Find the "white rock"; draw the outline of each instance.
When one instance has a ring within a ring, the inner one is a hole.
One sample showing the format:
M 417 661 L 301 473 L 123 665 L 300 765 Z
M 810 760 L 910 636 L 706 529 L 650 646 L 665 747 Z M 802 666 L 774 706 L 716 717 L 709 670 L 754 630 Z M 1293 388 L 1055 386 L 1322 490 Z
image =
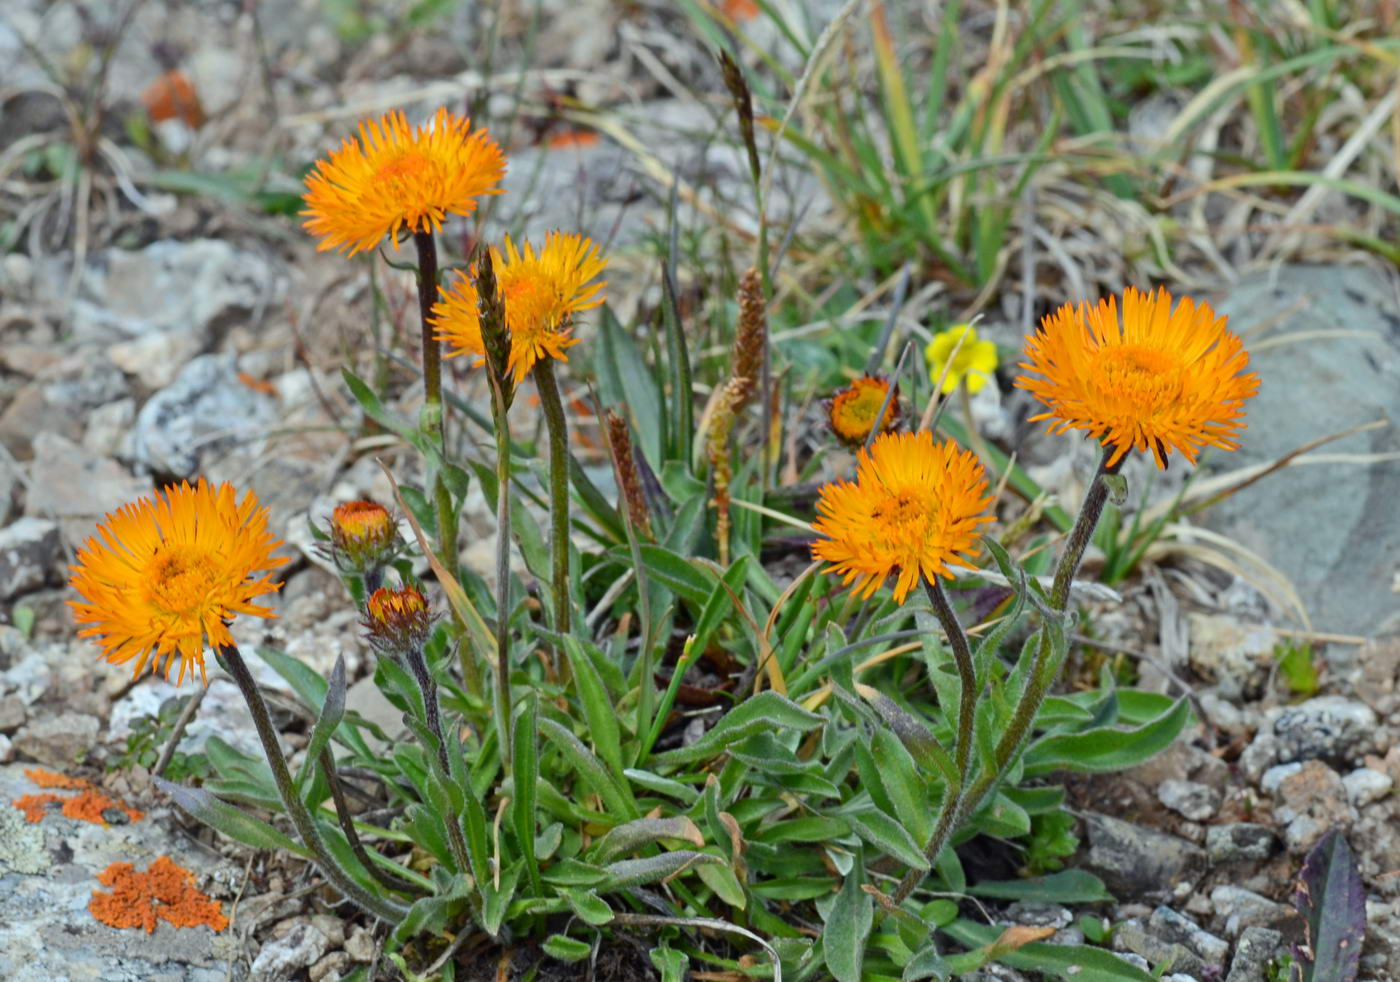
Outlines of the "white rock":
M 1394 782 L 1388 774 L 1369 768 L 1362 767 L 1344 776 L 1342 780 L 1348 799 L 1354 807 L 1361 807 L 1371 803 L 1386 795 L 1391 789 Z
M 1274 766 L 1265 771 L 1261 777 L 1259 783 L 1261 790 L 1271 795 L 1276 794 L 1281 783 L 1284 779 L 1301 770 L 1302 764 L 1298 762 L 1293 762 Z

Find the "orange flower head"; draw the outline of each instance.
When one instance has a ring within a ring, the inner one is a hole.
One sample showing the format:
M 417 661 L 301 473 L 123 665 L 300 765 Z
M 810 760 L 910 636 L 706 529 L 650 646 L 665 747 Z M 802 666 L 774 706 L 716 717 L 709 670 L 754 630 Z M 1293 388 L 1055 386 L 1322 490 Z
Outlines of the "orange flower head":
M 363 622 L 371 645 L 387 654 L 402 654 L 421 647 L 427 641 L 432 622 L 432 617 L 425 597 L 415 586 L 406 584 L 398 588 L 381 587 L 371 594 L 366 604 L 366 614 Z
M 374 502 L 361 500 L 342 503 L 334 508 L 330 522 L 331 554 L 340 559 L 350 568 L 362 571 L 381 565 L 395 552 L 398 544 L 397 528 L 388 510 Z
M 853 449 L 864 446 L 891 389 L 889 381 L 880 376 L 863 375 L 844 388 L 837 391 L 826 403 L 829 423 L 834 433 L 844 444 Z M 897 427 L 901 412 L 897 385 L 881 420 L 880 433 L 887 432 Z
M 1194 464 L 1204 446 L 1235 450 L 1245 402 L 1259 390 L 1259 376 L 1247 370 L 1249 359 L 1240 338 L 1226 328 L 1226 317 L 1218 317 L 1210 306 L 1185 298 L 1172 310 L 1172 297 L 1164 288 L 1151 295 L 1130 287 L 1124 294 L 1121 322 L 1114 298 L 1102 300 L 1094 307 L 1065 305 L 1043 320 L 1040 330 L 1026 340 L 1021 368 L 1036 374 L 1019 376 L 1014 383 L 1032 394 L 1049 408 L 1031 420 L 1049 420 L 1052 433 L 1082 428 L 1112 451 L 1108 464 L 1114 467 L 1130 449 L 1152 451 L 1159 467 L 1165 469 L 1169 450 L 1177 450 Z
M 507 235 L 504 254 L 493 248 L 492 260 L 506 314 L 506 324 L 511 340 L 509 367 L 517 386 L 540 359 L 549 358 L 568 361 L 565 349 L 578 342 L 569 334 L 572 314 L 603 304 L 602 290 L 607 282 L 595 281 L 607 265 L 597 246 L 585 237 L 557 232 L 550 232 L 538 254 L 527 241 L 519 250 Z M 484 359 L 477 290 L 470 278 L 457 271 L 432 311 L 436 337 L 448 346 L 447 357 L 473 355 L 479 365 Z
M 901 605 L 921 578 L 931 583 L 937 575 L 952 579 L 951 565 L 971 567 L 979 526 L 994 519 L 984 513 L 990 504 L 985 471 L 974 455 L 950 441 L 935 443 L 928 430 L 915 433 L 888 433 L 878 436 L 870 448 L 858 451 L 855 482 L 841 481 L 825 485 L 820 492 L 814 529 L 822 538 L 813 545 L 813 557 L 833 563 L 830 571 L 844 575 L 844 585 L 855 583 L 858 596 L 869 597 L 892 575 L 897 576 L 893 599 Z
M 94 638 L 103 650 L 102 657 L 115 665 L 136 660 L 134 677 L 140 674 L 150 657 L 152 671 L 167 674 L 177 655 L 180 661 L 178 684 L 196 664 L 206 684 L 204 645 L 227 646 L 233 643 L 227 624 L 237 613 L 272 618 L 271 611 L 250 601 L 281 588 L 269 573 L 289 560 L 271 554 L 281 543 L 266 530 L 268 514 L 250 491 L 239 502 L 233 487 L 224 483 L 215 489 L 202 479 L 193 488 L 186 482 L 122 507 L 98 526 L 99 537 L 89 538 L 71 569 L 70 584 L 83 599 L 69 602 L 82 629 L 79 636 Z
M 387 234 L 396 250 L 401 229 L 410 232 L 439 231 L 447 214 L 469 215 L 476 209 L 479 196 L 497 193 L 506 167 L 504 155 L 485 129 L 470 130 L 470 120 L 440 108 L 429 126 L 410 127 L 402 111 L 393 111 L 377 120 L 361 121 L 358 138 L 349 138 L 306 177 L 304 228 L 319 239 L 318 251 L 337 249 L 349 255 L 375 248 Z

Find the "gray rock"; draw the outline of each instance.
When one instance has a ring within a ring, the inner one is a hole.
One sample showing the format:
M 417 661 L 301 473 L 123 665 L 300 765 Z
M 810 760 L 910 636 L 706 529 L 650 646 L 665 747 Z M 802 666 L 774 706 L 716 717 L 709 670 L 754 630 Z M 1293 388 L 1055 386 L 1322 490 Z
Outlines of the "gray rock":
M 60 571 L 62 566 L 63 550 L 59 527 L 55 522 L 29 517 L 20 519 L 0 530 L 0 600 L 10 600 L 22 594 L 42 587 Z
M 27 716 L 26 703 L 17 695 L 11 694 L 0 699 L 0 733 L 10 733 L 17 729 L 25 723 Z
M 1261 375 L 1261 390 L 1247 407 L 1249 428 L 1242 436 L 1240 450 L 1228 455 L 1230 468 L 1273 461 L 1309 440 L 1359 424 L 1387 418 L 1392 425 L 1328 445 L 1334 453 L 1392 453 L 1400 449 L 1400 320 L 1395 313 L 1395 289 L 1389 279 L 1361 266 L 1285 266 L 1240 280 L 1217 310 L 1230 318 L 1230 329 L 1243 335 L 1268 324 L 1263 340 L 1299 331 L 1345 327 L 1347 334 L 1316 343 L 1279 344 L 1251 354 L 1252 367 Z M 1392 586 L 1400 559 L 1400 524 L 1394 520 L 1395 489 L 1400 482 L 1400 461 L 1360 466 L 1299 467 L 1263 480 L 1205 512 L 1205 523 L 1259 554 L 1297 587 L 1316 629 L 1371 636 L 1400 605 Z
M 29 822 L 19 810 L 6 805 L 0 808 L 0 877 L 7 873 L 34 875 L 43 874 L 52 863 L 44 846 L 44 832 L 39 824 Z
M 1243 931 L 1237 943 L 1226 982 L 1267 982 L 1269 964 L 1277 955 L 1282 943 L 1282 936 L 1279 931 L 1253 924 Z
M 310 967 L 324 955 L 329 944 L 328 937 L 305 916 L 284 921 L 275 927 L 273 939 L 265 943 L 251 966 L 250 978 L 259 982 L 282 982 L 293 977 L 301 969 Z
M 1226 699 L 1255 699 L 1261 694 L 1272 665 L 1274 648 L 1278 639 L 1274 631 L 1267 626 L 1248 623 L 1227 615 L 1193 613 L 1188 616 L 1189 639 L 1188 662 L 1197 675 L 1214 685 L 1219 695 Z
M 1160 906 L 1153 911 L 1148 923 L 1148 930 L 1163 940 L 1184 945 L 1208 965 L 1223 965 L 1229 950 L 1229 943 L 1207 931 L 1185 916 L 1168 907 Z
M 1253 926 L 1273 927 L 1297 915 L 1292 908 L 1275 902 L 1255 892 L 1225 883 L 1212 889 L 1210 898 L 1215 911 L 1214 926 L 1229 939 L 1239 937 L 1242 931 Z
M 1271 726 L 1267 723 L 1258 730 L 1248 746 L 1243 751 L 1238 761 L 1241 772 L 1250 782 L 1259 785 L 1267 771 L 1278 763 L 1279 746 L 1271 731 Z
M 1349 828 L 1356 818 L 1356 813 L 1348 801 L 1345 787 L 1340 776 L 1325 764 L 1313 759 L 1304 763 L 1298 772 L 1285 778 L 1279 785 L 1275 818 L 1284 825 L 1282 836 L 1288 851 L 1295 855 L 1302 855 L 1332 827 Z
M 276 417 L 276 400 L 239 381 L 234 357 L 209 355 L 192 359 L 170 385 L 153 395 L 139 412 L 129 442 L 128 455 L 139 470 L 182 477 L 193 476 L 205 456 L 222 454 L 235 446 L 257 440 Z
M 0 734 L 0 763 L 7 763 L 13 759 L 13 746 L 11 738 L 5 734 Z
M 329 978 L 340 979 L 345 970 L 349 967 L 351 960 L 350 956 L 344 951 L 333 951 L 323 957 L 308 969 L 308 977 L 311 982 L 321 982 Z
M 1272 733 L 1279 746 L 1279 762 L 1321 759 L 1338 763 L 1353 760 L 1370 747 L 1378 722 L 1375 712 L 1365 704 L 1334 695 L 1327 695 L 1311 699 L 1296 706 L 1286 708 L 1273 719 Z
M 1206 849 L 1212 863 L 1232 862 L 1249 860 L 1260 861 L 1268 859 L 1277 847 L 1278 840 L 1272 828 L 1255 823 L 1241 822 L 1208 827 L 1206 835 Z
M 369 962 L 373 960 L 377 949 L 372 932 L 362 926 L 355 926 L 345 943 L 344 949 L 355 962 Z
M 72 308 L 72 332 L 81 341 L 94 340 L 109 343 L 108 353 L 113 363 L 152 389 L 168 385 L 184 362 L 216 347 L 234 326 L 256 322 L 267 307 L 279 299 L 285 282 L 276 264 L 262 254 L 239 249 L 219 239 L 186 241 L 157 241 L 138 251 L 111 249 L 94 256 L 85 269 Z
M 94 920 L 87 909 L 99 874 L 113 862 L 124 861 L 144 870 L 154 858 L 164 854 L 194 873 L 201 886 L 217 874 L 224 863 L 205 850 L 194 848 L 183 834 L 172 834 L 153 814 L 135 823 L 101 826 L 53 814 L 36 824 L 24 822 L 22 814 L 6 805 L 0 811 L 21 819 L 17 837 L 9 834 L 8 818 L 0 817 L 0 855 L 18 856 L 23 869 L 10 865 L 14 859 L 0 860 L 0 977 L 7 982 L 55 982 L 62 979 L 125 982 L 140 980 L 179 980 L 183 982 L 225 982 L 241 950 L 233 932 L 216 933 L 205 927 L 178 928 L 160 921 L 154 932 L 113 929 Z M 39 790 L 23 774 L 24 765 L 0 767 L 0 803 Z M 226 873 L 233 887 L 215 898 L 225 900 L 224 913 L 229 913 L 227 902 L 241 880 L 242 866 L 228 863 Z
M 1115 894 L 1128 899 L 1142 897 L 1160 900 L 1169 898 L 1180 884 L 1194 883 L 1205 869 L 1206 857 L 1202 849 L 1178 837 L 1106 816 L 1090 813 L 1084 819 L 1090 845 L 1087 865 L 1101 876 Z
M 55 716 L 46 716 L 31 722 L 17 732 L 13 740 L 15 751 L 47 766 L 59 769 L 66 768 L 83 759 L 96 743 L 99 729 L 99 719 L 90 715 L 68 712 Z
M 1302 769 L 1303 764 L 1299 762 L 1281 764 L 1271 767 L 1261 775 L 1258 784 L 1265 793 L 1272 795 L 1277 794 L 1279 787 L 1284 779 L 1297 773 Z
M 137 406 L 135 399 L 124 398 L 97 407 L 88 414 L 86 426 L 82 438 L 82 448 L 89 453 L 105 457 L 120 453 L 124 439 L 134 423 Z
M 1169 971 L 1174 970 L 1188 973 L 1199 978 L 1204 972 L 1206 967 L 1199 957 L 1182 944 L 1165 940 L 1148 931 L 1139 919 L 1133 918 L 1124 921 L 1118 925 L 1113 934 L 1112 944 L 1115 951 L 1131 952 L 1145 958 L 1153 967 L 1166 966 Z
M 17 506 L 22 485 L 20 465 L 3 445 L 0 445 L 0 524 L 7 523 Z
M 1214 788 L 1196 782 L 1183 780 L 1170 780 L 1162 783 L 1157 790 L 1157 798 L 1164 806 L 1194 822 L 1203 822 L 1214 816 L 1221 803 L 1221 793 Z
M 109 458 L 95 456 L 72 441 L 56 433 L 42 432 L 34 438 L 34 460 L 31 466 L 31 482 L 25 508 L 26 514 L 58 520 L 65 540 L 71 543 L 82 543 L 95 534 L 95 524 L 125 504 L 150 493 L 150 482 L 134 477 L 116 461 Z
M 1359 808 L 1378 800 L 1389 793 L 1394 783 L 1390 775 L 1364 766 L 1355 770 L 1344 776 L 1342 780 L 1348 799 L 1353 806 Z

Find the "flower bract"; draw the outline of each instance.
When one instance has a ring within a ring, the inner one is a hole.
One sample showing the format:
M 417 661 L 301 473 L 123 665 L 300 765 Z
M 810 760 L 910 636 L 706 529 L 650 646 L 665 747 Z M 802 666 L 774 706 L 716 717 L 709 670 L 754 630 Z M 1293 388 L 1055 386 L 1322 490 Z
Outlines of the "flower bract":
M 238 501 L 234 488 L 226 483 L 214 488 L 202 479 L 193 488 L 186 482 L 122 507 L 98 526 L 99 537 L 91 537 L 78 552 L 69 583 L 83 599 L 69 602 L 80 626 L 79 636 L 94 638 L 109 663 L 136 661 L 134 676 L 141 673 L 149 657 L 153 671 L 168 671 L 177 656 L 181 664 L 177 685 L 195 665 L 207 684 L 203 647 L 232 645 L 227 623 L 238 613 L 272 618 L 270 609 L 251 603 L 256 597 L 278 591 L 281 584 L 273 581 L 270 572 L 289 561 L 271 554 L 281 543 L 267 531 L 268 512 L 249 491 Z
M 601 305 L 604 282 L 595 280 L 607 266 L 596 245 L 584 236 L 551 232 L 538 252 L 526 241 L 520 249 L 506 236 L 504 254 L 493 248 L 492 257 L 511 342 L 508 367 L 518 385 L 538 361 L 548 357 L 568 361 L 564 350 L 578 342 L 569 332 L 572 314 Z M 436 336 L 448 346 L 447 357 L 471 355 L 484 360 L 477 290 L 471 279 L 458 271 L 441 294 L 441 300 L 432 308 Z
M 951 566 L 971 567 L 979 526 L 994 519 L 984 513 L 991 503 L 985 471 L 975 456 L 948 440 L 937 444 L 929 432 L 881 434 L 867 450 L 859 450 L 855 480 L 831 483 L 821 488 L 814 530 L 822 537 L 813 545 L 813 557 L 833 563 L 832 569 L 863 598 L 873 594 L 891 574 L 895 576 L 894 599 L 901 604 L 922 578 L 931 583 L 936 576 L 952 578 Z
M 1151 450 L 1159 467 L 1166 468 L 1168 452 L 1177 451 L 1194 463 L 1204 446 L 1235 450 L 1238 433 L 1243 429 L 1244 402 L 1258 391 L 1259 377 L 1248 370 L 1248 357 L 1241 340 L 1209 306 L 1184 297 L 1176 307 L 1165 288 L 1152 295 L 1129 287 L 1124 295 L 1121 320 L 1113 297 L 1092 307 L 1064 305 L 1043 320 L 1040 330 L 1027 339 L 1021 368 L 1032 374 L 1017 377 L 1015 384 L 1035 395 L 1049 410 L 1030 419 L 1049 420 L 1052 433 L 1082 428 L 1110 450 L 1108 465 L 1115 466 L 1130 449 Z
M 941 380 L 941 392 L 951 393 L 964 381 L 969 393 L 975 394 L 985 387 L 998 366 L 999 359 L 995 342 L 979 339 L 976 328 L 968 324 L 959 324 L 938 333 L 925 348 L 925 356 L 932 381 L 936 386 Z
M 837 391 L 827 403 L 828 420 L 834 434 L 846 445 L 853 448 L 864 445 L 876 423 L 877 417 L 881 417 L 880 432 L 890 431 L 898 424 L 900 413 L 899 393 L 896 385 L 892 396 L 890 381 L 880 376 L 863 375 L 857 378 L 848 386 Z M 882 417 L 880 411 L 888 396 L 890 401 Z
M 387 654 L 400 655 L 421 647 L 427 641 L 432 623 L 432 616 L 426 599 L 416 586 L 406 584 L 398 588 L 382 587 L 374 591 L 367 600 L 363 624 L 367 631 L 367 638 L 375 648 Z
M 388 510 L 375 502 L 360 500 L 337 504 L 332 514 L 329 529 L 332 547 L 330 553 L 348 568 L 363 571 L 386 562 L 396 550 L 398 543 L 397 527 Z
M 410 127 L 402 111 L 394 111 L 378 119 L 361 122 L 358 139 L 351 137 L 326 159 L 320 160 L 306 179 L 304 228 L 319 239 L 318 250 L 341 250 L 350 255 L 376 247 L 387 235 L 397 250 L 399 232 L 439 231 L 447 214 L 469 215 L 476 209 L 479 196 L 496 193 L 506 167 L 504 154 L 484 129 L 472 130 L 468 119 L 440 109 L 428 126 Z

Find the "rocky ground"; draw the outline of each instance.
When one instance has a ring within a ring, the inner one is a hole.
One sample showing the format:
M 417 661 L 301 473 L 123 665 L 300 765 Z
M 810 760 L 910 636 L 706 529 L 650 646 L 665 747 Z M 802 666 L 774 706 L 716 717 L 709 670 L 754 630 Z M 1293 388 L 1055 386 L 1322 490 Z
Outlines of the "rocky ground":
M 159 680 L 130 681 L 75 638 L 62 601 L 66 562 L 103 514 L 166 480 L 200 474 L 255 489 L 298 556 L 271 622 L 238 626 L 247 645 L 274 644 L 324 670 L 343 655 L 352 680 L 350 706 L 391 728 L 398 723 L 366 678 L 368 657 L 339 586 L 310 551 L 306 525 L 340 500 L 388 495 L 336 373 L 341 362 L 367 369 L 368 267 L 316 254 L 292 221 L 150 177 L 183 166 L 215 173 L 313 159 L 362 115 L 401 104 L 417 112 L 479 92 L 480 70 L 466 59 L 479 27 L 460 11 L 440 31 L 351 42 L 314 0 L 276 5 L 255 24 L 243 4 L 136 3 L 105 78 L 107 148 L 81 222 L 52 174 L 6 185 L 0 228 L 16 232 L 0 262 L 0 605 L 10 624 L 0 628 L 0 977 L 20 982 L 58 979 L 333 979 L 378 955 L 373 927 L 337 908 L 304 868 L 221 842 L 174 811 L 139 765 L 119 768 L 134 727 L 178 692 Z M 1400 980 L 1400 748 L 1400 527 L 1393 504 L 1400 487 L 1400 298 L 1394 278 L 1360 267 L 1292 266 L 1260 271 L 1209 296 L 1249 344 L 1263 381 L 1241 450 L 1215 469 L 1263 467 L 1320 436 L 1379 421 L 1386 423 L 1326 445 L 1167 532 L 1123 590 L 1127 604 L 1091 615 L 1095 641 L 1129 656 L 1145 686 L 1191 689 L 1201 720 L 1178 744 L 1136 772 L 1073 785 L 1085 867 L 1102 874 L 1121 902 L 1091 910 L 1022 903 L 988 913 L 1007 922 L 1055 927 L 1069 941 L 1084 913 L 1116 923 L 1115 947 L 1155 964 L 1174 952 L 1174 980 L 1263 982 L 1265 964 L 1301 930 L 1287 902 L 1303 854 L 1330 826 L 1345 829 L 1366 883 L 1369 929 L 1361 978 Z M 678 23 L 663 4 L 638 4 L 635 18 L 601 3 L 550 3 L 511 156 L 508 200 L 530 232 L 577 227 L 616 249 L 611 298 L 625 312 L 655 295 L 650 263 L 638 246 L 663 228 L 670 175 L 706 189 L 685 215 L 715 215 L 742 229 L 753 219 L 724 196 L 744 163 L 729 145 L 708 140 L 716 124 L 670 90 L 714 71 L 695 47 L 670 42 Z M 0 148 L 64 143 L 63 113 L 31 46 L 60 55 L 101 52 L 104 5 L 18 3 L 0 16 L 0 60 L 10 72 L 0 103 Z M 223 902 L 230 926 L 121 931 L 95 922 L 86 909 L 99 872 L 116 860 L 144 864 L 166 854 L 193 872 L 200 889 Z M 38 765 L 95 779 L 111 796 L 146 812 L 140 820 L 99 825 L 50 813 L 34 824 L 2 803 L 38 790 L 24 772 Z M 142 147 L 122 128 L 165 59 L 174 57 L 194 80 L 208 120 L 198 128 L 170 119 Z M 551 140 L 563 124 L 538 108 L 565 90 L 608 104 L 649 136 L 640 146 Z M 256 752 L 251 724 L 229 681 L 216 677 L 181 749 L 196 753 L 210 734 Z M 1093 464 L 1084 445 L 1035 437 L 1025 450 L 1039 480 L 1072 502 Z M 1278 664 L 1283 645 L 1313 642 L 1316 690 L 1290 693 Z M 392 330 L 410 337 L 411 280 L 379 268 Z M 494 529 L 484 501 L 472 511 L 467 561 L 487 573 Z M 812 184 L 788 174 L 781 201 L 812 200 Z M 517 96 L 510 78 L 489 88 L 499 113 Z M 505 24 L 503 50 L 523 44 L 521 24 Z M 411 477 L 411 460 L 388 453 L 389 466 Z M 1006 421 L 994 394 L 986 418 Z M 281 678 L 255 665 L 271 688 Z

